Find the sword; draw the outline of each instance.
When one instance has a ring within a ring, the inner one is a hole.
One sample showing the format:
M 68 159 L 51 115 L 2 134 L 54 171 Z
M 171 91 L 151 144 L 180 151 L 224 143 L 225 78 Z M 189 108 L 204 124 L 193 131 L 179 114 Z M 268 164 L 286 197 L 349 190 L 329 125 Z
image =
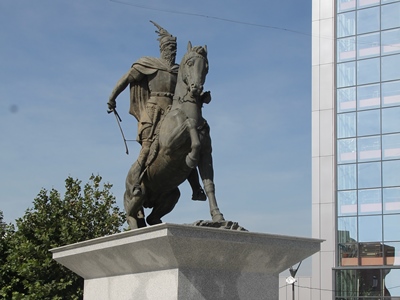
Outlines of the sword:
M 129 153 L 129 152 L 125 136 L 124 135 L 121 125 L 122 120 L 119 115 L 115 108 L 106 111 L 109 113 L 114 112 L 115 117 L 121 133 L 124 143 L 127 156 Z

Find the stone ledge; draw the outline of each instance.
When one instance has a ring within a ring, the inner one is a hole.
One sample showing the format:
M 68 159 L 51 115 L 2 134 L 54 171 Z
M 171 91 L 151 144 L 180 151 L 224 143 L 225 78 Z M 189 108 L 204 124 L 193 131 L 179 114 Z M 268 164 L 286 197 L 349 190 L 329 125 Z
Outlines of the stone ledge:
M 181 268 L 193 269 L 222 270 L 233 272 L 259 273 L 278 274 L 300 261 L 319 251 L 322 240 L 267 234 L 185 225 L 180 225 L 165 223 L 162 224 L 103 237 L 83 242 L 52 249 L 54 259 L 85 279 L 89 279 Z

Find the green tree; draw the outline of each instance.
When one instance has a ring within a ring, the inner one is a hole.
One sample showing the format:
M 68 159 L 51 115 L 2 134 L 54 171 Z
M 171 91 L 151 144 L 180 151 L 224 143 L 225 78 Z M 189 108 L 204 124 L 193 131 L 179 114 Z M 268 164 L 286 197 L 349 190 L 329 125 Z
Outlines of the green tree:
M 7 227 L 6 223 L 4 223 L 3 218 L 3 213 L 4 212 L 0 211 L 0 266 L 4 265 L 5 261 L 6 261 L 7 243 L 6 237 Z M 4 286 L 3 285 L 4 280 L 2 275 L 0 272 L 0 286 Z
M 3 213 L 4 212 L 0 211 L 0 288 L 6 286 L 11 280 L 10 275 L 9 268 L 7 264 L 7 255 L 9 251 L 10 240 L 13 235 L 15 231 L 14 229 L 14 225 L 4 223 L 3 218 Z M 5 296 L 0 291 L 0 296 Z
M 6 225 L 3 220 L 3 213 L 0 209 L 0 233 L 3 234 L 4 230 L 5 232 Z M 2 235 L 0 236 L 2 237 Z
M 23 217 L 16 220 L 16 230 L 9 233 L 7 239 L 6 261 L 0 268 L 0 272 L 3 276 L 3 285 L 0 290 L 0 295 L 6 299 L 82 299 L 83 291 L 83 279 L 78 276 L 52 259 L 52 254 L 48 251 L 53 248 L 119 232 L 124 220 L 124 215 L 115 204 L 115 198 L 110 191 L 112 184 L 101 184 L 102 177 L 92 175 L 88 183 L 81 187 L 81 181 L 68 177 L 65 181 L 66 190 L 63 199 L 58 191 L 54 189 L 50 190 L 42 189 L 33 202 L 33 208 L 28 209 Z

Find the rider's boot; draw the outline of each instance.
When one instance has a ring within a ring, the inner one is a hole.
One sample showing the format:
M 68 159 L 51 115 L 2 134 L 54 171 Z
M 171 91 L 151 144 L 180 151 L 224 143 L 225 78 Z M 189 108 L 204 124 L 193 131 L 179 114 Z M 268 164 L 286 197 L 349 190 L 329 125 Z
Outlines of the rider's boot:
M 207 198 L 205 193 L 199 182 L 199 177 L 198 173 L 197 168 L 193 168 L 191 172 L 188 177 L 188 181 L 191 186 L 192 190 L 192 200 L 197 201 L 205 201 Z

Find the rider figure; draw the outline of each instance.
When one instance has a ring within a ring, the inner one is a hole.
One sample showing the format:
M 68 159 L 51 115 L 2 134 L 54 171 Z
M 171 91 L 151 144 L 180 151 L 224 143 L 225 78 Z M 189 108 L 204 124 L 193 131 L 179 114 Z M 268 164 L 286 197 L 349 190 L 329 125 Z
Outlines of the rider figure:
M 177 48 L 176 43 L 176 38 L 163 28 L 151 21 L 158 29 L 156 32 L 159 36 L 158 40 L 160 44 L 160 58 L 150 57 L 143 57 L 134 63 L 130 69 L 117 83 L 111 94 L 108 103 L 109 110 L 116 108 L 116 97 L 130 84 L 130 113 L 135 116 L 138 121 L 138 135 L 137 140 L 142 146 L 138 159 L 132 166 L 134 186 L 133 195 L 139 197 L 142 193 L 140 182 L 140 177 L 146 166 L 148 159 L 151 144 L 154 140 L 157 127 L 160 120 L 170 107 L 172 103 L 172 99 L 176 84 L 178 70 L 179 66 L 175 62 Z M 205 200 L 206 196 L 200 185 L 196 167 L 187 178 L 193 190 L 192 200 Z

